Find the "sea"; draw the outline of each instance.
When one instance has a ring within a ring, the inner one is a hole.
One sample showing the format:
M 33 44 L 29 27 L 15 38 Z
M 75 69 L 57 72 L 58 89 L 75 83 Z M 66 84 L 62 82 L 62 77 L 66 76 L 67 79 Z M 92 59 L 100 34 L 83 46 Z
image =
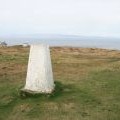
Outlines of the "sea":
M 30 44 L 47 44 L 51 46 L 58 46 L 62 47 L 60 46 L 72 47 L 76 47 L 93 48 L 102 48 L 107 49 L 120 50 L 120 38 L 104 37 L 96 37 L 92 36 L 94 37 L 89 36 L 91 37 L 85 36 L 80 36 L 64 35 L 25 35 L 23 36 L 14 36 L 0 37 L 0 41 L 4 41 L 10 46 L 17 45 L 21 45 L 25 43 Z

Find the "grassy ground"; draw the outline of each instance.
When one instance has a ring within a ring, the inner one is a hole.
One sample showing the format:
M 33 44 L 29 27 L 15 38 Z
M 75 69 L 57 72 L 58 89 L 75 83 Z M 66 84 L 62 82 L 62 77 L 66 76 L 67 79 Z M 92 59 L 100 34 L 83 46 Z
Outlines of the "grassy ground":
M 46 95 L 33 96 L 23 97 L 20 96 L 20 89 L 24 86 L 25 82 L 27 68 L 27 64 L 29 52 L 29 48 L 15 47 L 11 47 L 7 48 L 0 48 L 0 120 L 120 120 L 120 51 L 99 49 L 81 48 L 51 48 L 51 54 L 53 67 L 54 77 L 55 82 L 56 80 L 57 90 L 55 93 L 50 96 Z

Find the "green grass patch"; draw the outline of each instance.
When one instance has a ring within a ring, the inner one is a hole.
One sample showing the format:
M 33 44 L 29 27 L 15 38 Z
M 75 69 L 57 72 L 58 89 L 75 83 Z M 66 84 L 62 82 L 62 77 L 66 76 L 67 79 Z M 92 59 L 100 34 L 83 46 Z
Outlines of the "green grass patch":
M 120 68 L 120 64 L 119 59 L 120 61 L 119 51 L 111 51 L 95 49 L 71 48 L 73 49 L 67 48 L 51 48 L 51 53 L 53 69 L 55 83 L 56 87 L 52 94 L 37 94 L 21 93 L 20 90 L 24 87 L 26 78 L 27 67 L 29 48 L 24 48 L 15 46 L 17 47 L 0 48 L 0 104 L 0 120 L 119 120 L 120 118 Z

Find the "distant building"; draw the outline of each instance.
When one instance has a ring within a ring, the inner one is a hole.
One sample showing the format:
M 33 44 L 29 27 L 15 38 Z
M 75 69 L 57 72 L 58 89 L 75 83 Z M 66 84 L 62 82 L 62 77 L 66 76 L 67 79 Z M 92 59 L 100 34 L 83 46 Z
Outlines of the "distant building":
M 0 47 L 6 47 L 7 45 L 7 43 L 5 41 L 3 42 L 0 41 Z
M 28 47 L 30 45 L 27 43 L 23 43 L 22 46 L 24 47 Z

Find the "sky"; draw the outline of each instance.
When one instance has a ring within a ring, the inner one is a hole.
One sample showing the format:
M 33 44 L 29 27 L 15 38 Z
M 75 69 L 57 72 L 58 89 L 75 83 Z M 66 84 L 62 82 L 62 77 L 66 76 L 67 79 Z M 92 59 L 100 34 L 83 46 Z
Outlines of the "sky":
M 0 0 L 0 36 L 14 35 L 31 34 L 57 34 L 72 35 L 93 36 L 119 37 L 120 39 L 120 0 Z

